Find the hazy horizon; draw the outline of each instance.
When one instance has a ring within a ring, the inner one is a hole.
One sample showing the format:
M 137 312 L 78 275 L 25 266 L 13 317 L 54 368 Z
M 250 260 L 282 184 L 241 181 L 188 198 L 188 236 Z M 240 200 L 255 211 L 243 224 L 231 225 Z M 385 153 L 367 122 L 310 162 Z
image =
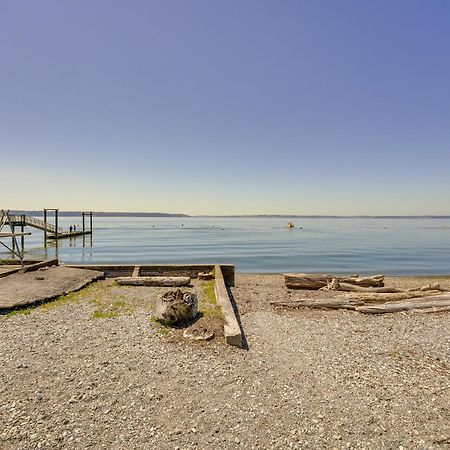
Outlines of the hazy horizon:
M 156 211 L 194 215 L 246 215 L 273 214 L 356 216 L 448 215 L 450 211 L 450 2 L 409 0 L 362 2 L 358 0 L 298 0 L 249 2 L 205 0 L 180 1 L 102 0 L 80 2 L 0 0 L 0 97 L 0 161 L 3 169 L 0 208 L 36 210 L 50 205 L 65 210 Z
M 222 218 L 243 218 L 247 217 L 252 218 L 450 218 L 450 214 L 429 215 L 425 214 L 409 215 L 344 215 L 310 214 L 229 214 L 223 215 L 200 214 L 190 215 L 182 212 L 172 213 L 152 211 L 91 211 L 95 214 L 105 217 L 110 215 L 121 216 L 130 216 L 128 217 L 139 216 L 155 217 L 204 218 L 213 217 Z M 10 210 L 11 214 L 28 213 L 43 215 L 43 210 L 28 209 Z M 81 214 L 82 210 L 59 210 L 59 215 L 65 216 Z M 50 220 L 54 213 L 50 212 Z

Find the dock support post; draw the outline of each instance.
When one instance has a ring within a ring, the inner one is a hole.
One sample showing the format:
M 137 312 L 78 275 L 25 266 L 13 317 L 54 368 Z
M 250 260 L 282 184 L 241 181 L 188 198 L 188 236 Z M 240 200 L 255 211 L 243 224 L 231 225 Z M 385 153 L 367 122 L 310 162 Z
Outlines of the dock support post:
M 47 211 L 48 210 L 44 209 L 44 239 L 45 243 L 47 239 Z
M 82 231 L 85 232 L 85 212 L 82 212 Z
M 88 214 L 90 214 L 90 231 L 92 235 L 92 221 L 93 215 L 92 211 Z
M 55 212 L 55 238 L 57 241 L 58 237 L 58 209 L 56 209 Z
M 21 230 L 22 234 L 24 231 L 25 218 L 24 214 L 21 218 Z M 24 252 L 24 235 L 21 235 L 21 247 L 22 255 Z
M 15 237 L 13 236 L 11 237 L 12 241 L 12 248 L 13 254 L 16 250 L 15 245 Z M 15 231 L 15 226 L 13 225 L 9 226 L 11 227 L 12 234 L 14 235 Z M 18 249 L 17 250 L 18 252 Z

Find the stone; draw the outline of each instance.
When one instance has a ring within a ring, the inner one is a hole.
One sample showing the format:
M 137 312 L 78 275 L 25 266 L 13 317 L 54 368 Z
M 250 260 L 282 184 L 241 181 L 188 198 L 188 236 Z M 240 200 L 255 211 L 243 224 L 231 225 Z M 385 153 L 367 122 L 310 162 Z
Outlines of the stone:
M 204 327 L 198 327 L 192 326 L 188 328 L 183 332 L 183 336 L 186 338 L 194 340 L 202 340 L 206 341 L 210 340 L 214 338 L 215 332 Z

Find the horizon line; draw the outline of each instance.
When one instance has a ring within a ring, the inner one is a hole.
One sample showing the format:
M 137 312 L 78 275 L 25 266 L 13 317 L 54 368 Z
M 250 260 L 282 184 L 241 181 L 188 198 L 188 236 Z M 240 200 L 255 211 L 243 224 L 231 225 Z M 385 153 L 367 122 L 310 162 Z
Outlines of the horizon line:
M 134 217 L 142 216 L 163 217 L 208 218 L 450 218 L 450 214 L 408 214 L 404 215 L 378 214 L 375 215 L 371 214 L 303 214 L 196 214 L 174 213 L 155 212 L 135 211 L 88 211 L 97 215 L 106 217 L 109 216 L 123 216 Z M 43 210 L 25 209 L 12 210 L 11 208 L 10 213 L 24 213 L 40 215 L 43 214 Z M 60 215 L 82 214 L 83 210 L 59 210 Z

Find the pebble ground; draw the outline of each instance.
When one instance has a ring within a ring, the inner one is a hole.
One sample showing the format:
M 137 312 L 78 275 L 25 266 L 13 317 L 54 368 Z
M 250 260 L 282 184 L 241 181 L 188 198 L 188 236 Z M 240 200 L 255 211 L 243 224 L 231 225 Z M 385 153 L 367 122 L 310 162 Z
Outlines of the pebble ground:
M 450 314 L 390 314 L 374 316 L 347 311 L 274 311 L 268 301 L 323 294 L 287 292 L 279 275 L 238 275 L 233 293 L 248 343 L 248 351 L 226 346 L 221 338 L 201 343 L 181 339 L 180 330 L 168 331 L 151 320 L 151 307 L 155 294 L 152 288 L 119 288 L 102 281 L 69 299 L 48 307 L 39 307 L 26 314 L 0 316 L 0 446 L 1 450 L 24 449 L 281 449 L 298 448 L 433 449 L 450 448 Z M 122 307 L 123 315 L 94 314 L 104 302 Z M 426 284 L 427 280 L 399 279 L 394 282 L 411 286 Z M 449 278 L 440 283 L 450 285 Z

